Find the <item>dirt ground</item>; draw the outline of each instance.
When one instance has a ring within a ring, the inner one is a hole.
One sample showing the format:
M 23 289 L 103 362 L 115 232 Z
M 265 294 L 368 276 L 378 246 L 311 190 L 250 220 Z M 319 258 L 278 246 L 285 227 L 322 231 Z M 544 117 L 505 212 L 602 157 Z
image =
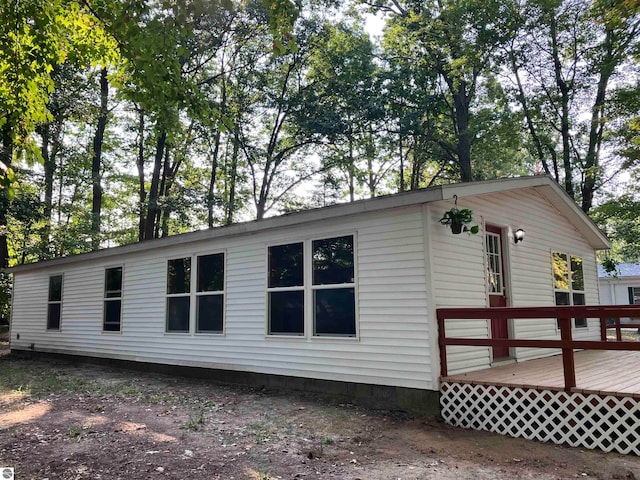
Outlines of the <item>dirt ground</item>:
M 374 411 L 320 397 L 214 384 L 209 382 L 60 361 L 29 360 L 9 355 L 6 343 L 0 346 L 0 466 L 15 466 L 17 479 L 51 480 L 110 479 L 196 479 L 253 480 L 292 479 L 401 480 L 424 479 L 568 479 L 573 478 L 640 479 L 640 458 L 569 448 L 449 427 L 435 418 L 417 418 L 398 412 Z

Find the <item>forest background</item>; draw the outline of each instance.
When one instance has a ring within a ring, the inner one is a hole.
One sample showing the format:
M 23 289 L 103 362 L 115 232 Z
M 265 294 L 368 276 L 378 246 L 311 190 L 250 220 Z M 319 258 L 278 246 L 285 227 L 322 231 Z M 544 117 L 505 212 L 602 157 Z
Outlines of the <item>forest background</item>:
M 551 175 L 614 241 L 614 248 L 601 259 L 611 269 L 617 261 L 640 261 L 640 0 L 351 0 L 347 2 L 324 0 L 11 0 L 0 4 L 0 265 L 4 267 L 304 209 L 453 182 L 538 174 Z M 0 273 L 0 323 L 9 319 L 10 275 Z M 371 34 L 372 18 L 381 30 Z

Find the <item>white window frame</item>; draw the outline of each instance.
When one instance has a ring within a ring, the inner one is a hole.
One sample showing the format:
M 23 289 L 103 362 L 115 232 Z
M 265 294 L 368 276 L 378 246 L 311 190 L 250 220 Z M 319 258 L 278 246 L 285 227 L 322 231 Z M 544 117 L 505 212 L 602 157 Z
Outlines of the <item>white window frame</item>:
M 189 335 L 192 331 L 193 322 L 192 319 L 193 315 L 192 296 L 194 288 L 194 274 L 193 255 L 186 254 L 169 257 L 165 260 L 165 274 L 164 278 L 165 282 L 165 307 L 164 324 L 165 334 L 172 335 Z M 173 260 L 184 260 L 188 258 L 190 262 L 190 269 L 189 292 L 168 294 L 168 284 L 169 262 Z M 169 309 L 168 307 L 170 298 L 181 298 L 186 296 L 189 300 L 189 313 L 187 330 L 169 330 Z
M 114 266 L 105 267 L 103 280 L 103 304 L 102 327 L 102 333 L 111 334 L 122 334 L 123 302 L 124 278 L 124 265 L 116 265 Z M 120 307 L 119 330 L 105 330 L 106 318 L 106 303 L 118 301 L 120 302 Z M 121 268 L 121 276 L 120 295 L 117 297 L 107 297 L 106 283 L 107 279 L 107 271 L 111 270 Z
M 357 267 L 356 262 L 357 254 L 356 249 L 357 239 L 355 233 L 346 233 L 319 237 L 309 239 L 309 280 L 307 284 L 309 285 L 309 304 L 311 325 L 310 332 L 314 338 L 358 338 L 357 297 L 357 286 L 356 277 Z M 313 285 L 313 242 L 347 236 L 351 236 L 353 240 L 353 267 L 354 279 L 352 283 L 317 285 Z M 316 334 L 315 303 L 315 292 L 319 290 L 350 289 L 351 287 L 354 291 L 354 335 L 336 334 Z
M 195 274 L 192 280 L 192 288 L 194 300 L 192 299 L 193 307 L 190 311 L 190 323 L 193 315 L 194 335 L 210 335 L 221 336 L 225 335 L 226 329 L 226 296 L 227 274 L 227 255 L 226 251 L 215 251 L 217 252 L 199 253 L 194 255 L 192 259 L 192 275 L 193 273 L 193 265 L 195 265 Z M 203 257 L 210 256 L 213 255 L 223 255 L 223 289 L 219 291 L 209 291 L 197 292 L 197 281 L 199 270 L 198 258 Z M 198 331 L 198 297 L 203 296 L 213 296 L 215 295 L 222 296 L 222 329 L 219 331 Z
M 47 277 L 47 312 L 45 328 L 47 332 L 57 332 L 61 331 L 62 323 L 62 310 L 63 306 L 64 286 L 64 274 L 54 274 Z M 60 300 L 49 301 L 51 291 L 51 277 L 61 277 Z M 50 313 L 49 306 L 53 304 L 60 304 L 58 326 L 57 328 L 49 328 Z
M 266 336 L 273 338 L 305 338 L 308 330 L 306 323 L 308 303 L 305 286 L 308 282 L 307 280 L 308 274 L 307 249 L 307 241 L 303 240 L 290 241 L 275 243 L 267 245 L 265 254 L 266 260 L 266 296 L 265 300 L 266 310 Z M 269 252 L 270 248 L 288 245 L 298 244 L 302 243 L 303 253 L 303 284 L 298 286 L 280 287 L 269 287 L 270 268 L 269 259 Z M 291 292 L 294 291 L 303 291 L 303 331 L 299 333 L 271 333 L 271 321 L 270 294 L 280 292 Z
M 265 250 L 266 266 L 266 274 L 265 283 L 266 287 L 265 304 L 266 310 L 265 337 L 276 339 L 303 339 L 308 341 L 312 340 L 317 342 L 328 341 L 359 341 L 359 329 L 358 266 L 358 241 L 357 232 L 349 231 L 348 232 L 326 233 L 305 238 L 277 242 L 267 245 Z M 313 285 L 313 241 L 326 240 L 350 235 L 353 239 L 353 259 L 354 279 L 353 283 L 318 285 Z M 319 290 L 354 288 L 354 313 L 355 335 L 329 334 L 315 335 L 315 292 Z M 304 308 L 303 329 L 302 334 L 270 334 L 270 314 L 269 293 L 279 291 L 303 291 Z M 277 287 L 269 288 L 269 248 L 298 243 L 303 243 L 303 285 L 290 287 Z
M 560 251 L 551 251 L 551 262 L 553 294 L 554 304 L 556 300 L 556 293 L 559 292 L 568 294 L 569 298 L 569 305 L 574 305 L 574 300 L 573 295 L 574 293 L 583 295 L 586 304 L 586 290 L 573 290 L 573 282 L 571 264 L 571 258 L 574 257 L 582 260 L 583 283 L 585 283 L 584 272 L 584 258 L 580 256 Z M 556 288 L 555 279 L 555 275 L 553 271 L 553 254 L 559 254 L 564 256 L 567 262 L 568 278 L 568 290 Z M 572 327 L 579 330 L 588 329 L 588 319 L 584 319 L 584 325 L 578 325 L 576 321 L 581 320 L 573 318 Z M 556 321 L 556 329 L 559 330 L 558 324 Z

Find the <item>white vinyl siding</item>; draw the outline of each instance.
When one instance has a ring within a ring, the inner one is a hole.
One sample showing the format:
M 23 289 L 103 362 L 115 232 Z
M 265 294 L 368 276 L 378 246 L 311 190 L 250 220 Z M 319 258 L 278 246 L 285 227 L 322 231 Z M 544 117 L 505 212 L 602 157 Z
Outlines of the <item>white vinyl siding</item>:
M 427 305 L 423 230 L 421 206 L 414 206 L 272 230 L 250 235 L 196 242 L 123 255 L 117 259 L 124 266 L 122 316 L 122 335 L 102 335 L 102 303 L 104 299 L 104 268 L 108 267 L 107 260 L 85 261 L 64 266 L 65 283 L 63 320 L 65 335 L 44 334 L 49 268 L 15 274 L 14 321 L 11 332 L 13 348 L 28 349 L 32 342 L 36 350 L 79 354 L 150 362 L 207 367 L 241 371 L 428 389 L 437 389 L 432 377 L 439 367 L 431 364 L 431 313 Z M 299 238 L 318 239 L 344 235 L 353 231 L 356 257 L 358 338 L 310 337 L 304 339 L 270 338 L 265 331 L 267 262 L 265 253 L 269 245 L 283 244 Z M 165 334 L 168 260 L 189 257 L 194 259 L 204 251 L 226 251 L 225 318 L 225 335 Z M 33 302 L 30 297 L 39 291 L 43 302 Z
M 474 212 L 474 224 L 503 226 L 507 231 L 505 258 L 505 267 L 510 273 L 506 287 L 508 306 L 549 306 L 555 304 L 552 267 L 550 259 L 550 251 L 570 252 L 583 259 L 586 304 L 598 304 L 598 294 L 595 252 L 583 237 L 555 207 L 533 189 L 461 198 L 457 201 L 462 208 L 471 208 Z M 450 230 L 436 222 L 452 205 L 453 200 L 431 203 L 431 234 L 434 292 L 436 307 L 488 307 L 488 292 L 485 283 L 483 255 L 484 229 L 477 235 L 452 235 Z M 450 374 L 490 367 L 491 362 L 489 347 L 448 347 L 448 360 Z M 510 333 L 516 338 L 559 339 L 555 318 L 536 320 L 519 320 L 511 326 Z M 489 322 L 482 320 L 448 322 L 447 335 L 474 338 L 489 338 Z M 574 329 L 574 339 L 599 339 L 597 320 L 589 319 L 588 328 Z M 559 352 L 545 349 L 518 348 L 513 350 L 518 361 Z M 515 245 L 512 235 L 517 228 L 523 228 L 527 233 L 523 241 Z

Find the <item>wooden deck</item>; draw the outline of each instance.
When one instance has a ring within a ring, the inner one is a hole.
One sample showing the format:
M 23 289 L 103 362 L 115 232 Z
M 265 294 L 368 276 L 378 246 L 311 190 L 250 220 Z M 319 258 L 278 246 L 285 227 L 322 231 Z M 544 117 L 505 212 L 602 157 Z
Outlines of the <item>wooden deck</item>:
M 623 396 L 640 399 L 640 351 L 586 350 L 575 352 L 576 387 L 571 390 L 578 393 Z M 562 355 L 502 365 L 488 369 L 442 377 L 443 382 L 453 382 L 530 388 L 538 390 L 564 390 L 564 381 Z

